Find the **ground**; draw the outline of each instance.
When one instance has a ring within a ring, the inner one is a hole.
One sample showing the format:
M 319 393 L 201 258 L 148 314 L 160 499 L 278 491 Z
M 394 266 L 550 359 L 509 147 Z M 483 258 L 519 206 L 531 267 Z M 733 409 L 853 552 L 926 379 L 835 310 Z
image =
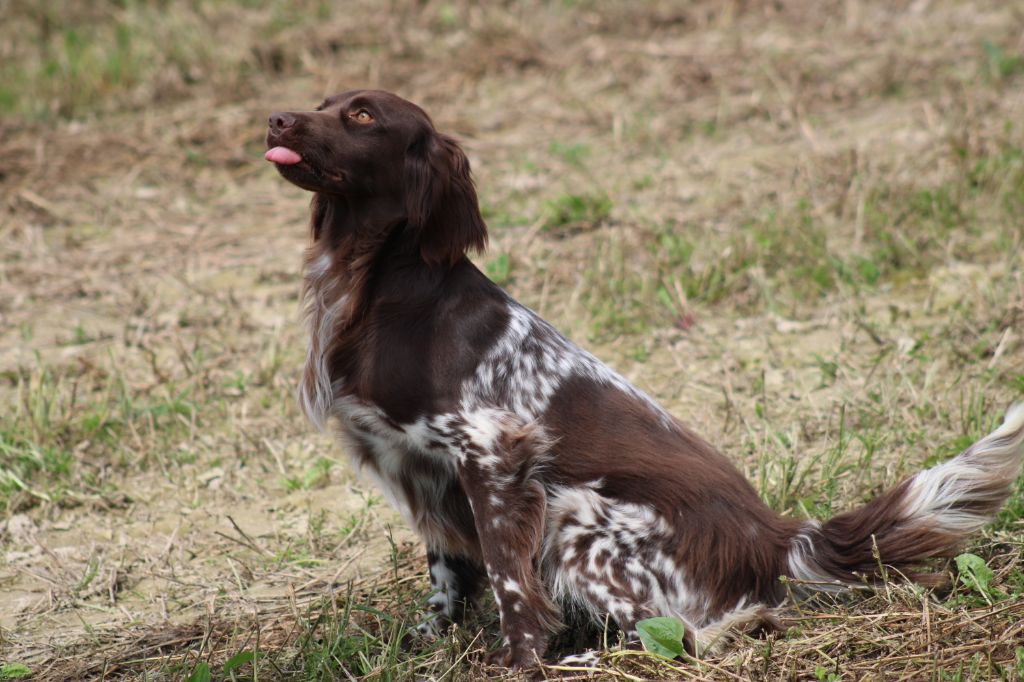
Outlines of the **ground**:
M 403 644 L 401 636 L 428 588 L 421 547 L 374 490 L 355 476 L 343 451 L 303 420 L 293 396 L 305 348 L 298 297 L 309 198 L 261 160 L 265 119 L 271 110 L 313 108 L 325 94 L 356 87 L 388 88 L 420 104 L 468 150 L 491 233 L 490 249 L 474 259 L 499 283 L 722 448 L 774 508 L 795 516 L 823 518 L 862 502 L 905 476 L 955 453 L 997 424 L 1006 408 L 1024 393 L 1024 4 L 1002 0 L 662 2 L 580 1 L 327 3 L 310 0 L 66 3 L 13 1 L 0 9 L 0 679 L 476 679 L 504 674 L 482 662 L 498 637 L 492 608 L 445 639 Z M 621 648 L 610 634 L 598 679 L 1023 679 L 1024 670 L 1024 499 L 1018 489 L 1004 513 L 953 561 L 936 563 L 948 582 L 931 591 L 901 582 L 843 599 L 805 602 L 784 612 L 784 631 L 765 639 L 741 639 L 715 656 L 673 662 Z

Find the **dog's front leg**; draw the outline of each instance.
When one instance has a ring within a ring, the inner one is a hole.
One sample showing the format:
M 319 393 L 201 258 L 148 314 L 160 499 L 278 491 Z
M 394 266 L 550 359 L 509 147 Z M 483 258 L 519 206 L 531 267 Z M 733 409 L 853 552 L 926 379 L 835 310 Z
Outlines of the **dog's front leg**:
M 435 635 L 444 630 L 454 623 L 461 623 L 468 607 L 476 599 L 483 587 L 483 570 L 476 560 L 456 554 L 428 550 L 427 557 L 432 593 L 427 602 L 428 615 L 417 627 L 418 633 L 426 635 Z
M 498 606 L 505 646 L 491 657 L 492 662 L 511 667 L 529 667 L 537 664 L 545 653 L 549 634 L 559 625 L 559 611 L 547 595 L 538 575 L 538 568 L 546 511 L 546 492 L 536 475 L 536 466 L 546 444 L 533 428 L 508 419 L 497 419 L 482 428 L 466 430 L 469 437 L 460 459 L 459 476 L 472 507 L 488 578 Z

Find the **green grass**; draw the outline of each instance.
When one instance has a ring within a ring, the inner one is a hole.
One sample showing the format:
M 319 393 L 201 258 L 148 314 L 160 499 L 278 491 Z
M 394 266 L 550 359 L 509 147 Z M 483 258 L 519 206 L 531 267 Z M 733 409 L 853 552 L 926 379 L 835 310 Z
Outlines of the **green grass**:
M 190 399 L 189 390 L 167 385 L 150 395 L 142 396 L 128 387 L 123 378 L 115 374 L 102 377 L 95 373 L 45 367 L 12 376 L 11 407 L 0 420 L 0 509 L 12 513 L 41 502 L 58 502 L 70 493 L 101 496 L 108 492 L 111 483 L 104 471 L 109 464 L 117 468 L 146 463 L 124 444 L 131 434 L 142 434 L 155 445 L 166 444 L 195 427 L 198 406 Z
M 0 112 L 30 120 L 70 119 L 145 106 L 154 98 L 165 102 L 186 97 L 193 86 L 212 85 L 237 91 L 247 88 L 260 69 L 281 72 L 299 67 L 299 52 L 288 42 L 270 43 L 268 38 L 283 30 L 314 26 L 324 18 L 327 7 L 321 0 L 267 0 L 240 4 L 218 0 L 167 5 L 127 0 L 107 0 L 98 3 L 70 4 L 54 0 L 16 5 L 6 10 L 5 22 L 10 28 L 10 51 L 0 63 Z M 236 49 L 242 40 L 257 44 L 260 49 L 249 51 Z M 187 151 L 194 162 L 203 163 L 202 155 Z
M 16 662 L 7 662 L 0 665 L 0 680 L 16 680 L 30 678 L 32 673 L 31 668 L 24 664 Z
M 598 244 L 587 272 L 594 273 L 592 288 L 584 299 L 595 301 L 588 312 L 593 321 L 590 337 L 599 341 L 638 333 L 666 323 L 686 328 L 696 308 L 729 305 L 749 313 L 767 310 L 786 316 L 799 316 L 807 300 L 872 293 L 883 286 L 906 286 L 926 280 L 935 267 L 952 257 L 969 262 L 1014 262 L 1024 248 L 1024 158 L 1020 131 L 1008 123 L 993 150 L 975 154 L 956 146 L 950 151 L 962 172 L 936 185 L 879 185 L 865 189 L 862 231 L 859 242 L 851 248 L 849 227 L 840 226 L 840 216 L 817 211 L 808 199 L 746 217 L 726 239 L 706 239 L 699 224 L 668 225 L 656 230 L 648 241 L 646 263 L 624 249 L 613 234 L 605 235 L 606 242 Z M 596 224 L 599 220 L 581 197 L 560 198 L 557 224 Z
M 428 597 L 424 576 L 409 576 L 410 556 L 393 544 L 388 566 L 371 582 L 347 581 L 342 591 L 313 602 L 294 614 L 284 631 L 269 621 L 239 623 L 235 629 L 211 628 L 192 637 L 185 650 L 169 657 L 141 663 L 153 678 L 232 680 L 255 679 L 323 680 L 360 678 L 371 679 L 411 680 L 442 673 L 445 679 L 467 680 L 480 679 L 482 658 L 486 651 L 473 628 L 460 629 L 436 639 L 417 638 L 410 640 L 408 634 L 422 616 L 418 606 Z M 496 621 L 473 618 L 471 624 L 495 635 Z
M 571 228 L 582 229 L 592 229 L 608 219 L 614 204 L 608 196 L 602 193 L 597 192 L 586 194 L 562 194 L 547 202 L 545 209 L 544 228 L 550 232 Z
M 219 431 L 234 423 L 233 404 L 240 399 L 252 400 L 271 412 L 295 413 L 289 387 L 278 374 L 286 360 L 272 338 L 255 351 L 257 360 L 246 372 L 235 371 L 218 381 L 211 380 L 211 360 L 198 343 L 191 353 L 181 350 L 178 367 L 160 366 L 153 356 L 150 360 L 151 379 L 141 384 L 128 382 L 121 357 L 111 354 L 92 363 L 69 365 L 46 363 L 38 356 L 35 367 L 26 367 L 0 377 L 5 408 L 0 417 L 0 512 L 13 513 L 43 504 L 63 504 L 65 500 L 101 499 L 117 492 L 118 479 L 131 471 L 155 469 L 174 481 L 181 466 L 199 463 L 204 447 L 198 435 L 205 430 Z M 287 476 L 287 488 L 309 489 L 325 485 L 335 461 L 320 457 L 299 475 Z
M 994 81 L 1000 82 L 1018 74 L 1024 73 L 1024 55 L 1009 53 L 1001 47 L 991 41 L 986 40 L 982 44 L 984 55 L 984 61 L 982 69 L 983 74 Z
M 583 143 L 577 143 L 567 144 L 556 141 L 551 143 L 549 148 L 550 152 L 558 157 L 571 166 L 586 169 L 586 161 L 591 155 L 592 151 L 590 145 Z
M 512 263 L 510 255 L 505 253 L 501 253 L 487 261 L 485 269 L 487 276 L 494 282 L 500 286 L 504 286 L 508 285 L 512 277 Z
M 308 490 L 325 486 L 329 484 L 330 480 L 330 473 L 337 463 L 334 459 L 319 456 L 301 477 L 287 478 L 284 482 L 285 488 L 290 491 L 303 490 Z

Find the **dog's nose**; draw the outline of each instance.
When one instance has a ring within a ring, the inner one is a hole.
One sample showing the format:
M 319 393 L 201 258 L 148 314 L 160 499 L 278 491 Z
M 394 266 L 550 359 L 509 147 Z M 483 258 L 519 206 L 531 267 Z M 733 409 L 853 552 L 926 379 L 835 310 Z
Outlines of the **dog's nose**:
M 294 115 L 286 112 L 273 112 L 269 118 L 269 127 L 272 133 L 277 134 L 294 125 L 296 118 Z

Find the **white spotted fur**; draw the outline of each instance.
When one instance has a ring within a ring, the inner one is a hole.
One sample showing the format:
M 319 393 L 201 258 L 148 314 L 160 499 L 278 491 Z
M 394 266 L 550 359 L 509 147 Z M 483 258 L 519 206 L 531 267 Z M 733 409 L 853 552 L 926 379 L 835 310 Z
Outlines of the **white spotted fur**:
M 304 406 L 313 423 L 322 423 L 328 415 L 339 418 L 343 440 L 355 433 L 375 450 L 376 470 L 366 467 L 365 472 L 432 549 L 444 549 L 429 519 L 414 518 L 398 481 L 402 458 L 408 451 L 435 458 L 439 456 L 426 445 L 430 442 L 447 442 L 446 452 L 454 464 L 464 462 L 466 452 L 444 438 L 454 422 L 463 423 L 463 434 L 487 453 L 476 459 L 479 466 L 492 467 L 499 462 L 491 450 L 509 416 L 531 423 L 539 418 L 562 383 L 575 375 L 617 387 L 650 408 L 665 428 L 676 429 L 675 421 L 656 403 L 594 357 L 572 344 L 528 309 L 510 302 L 508 326 L 500 339 L 463 386 L 459 413 L 424 418 L 395 430 L 377 407 L 343 396 L 342 381 L 335 380 L 330 397 L 324 397 L 322 376 L 327 373 L 321 350 L 336 320 L 330 307 L 319 305 L 319 296 L 313 296 L 320 314 L 310 315 L 312 339 L 308 361 L 317 363 L 315 390 L 304 387 Z M 631 583 L 648 589 L 652 614 L 677 616 L 685 623 L 702 649 L 717 639 L 723 626 L 746 617 L 753 607 L 742 607 L 719 622 L 705 623 L 708 603 L 688 586 L 683 570 L 667 552 L 656 550 L 648 563 L 634 558 L 638 548 L 664 546 L 672 532 L 667 523 L 649 507 L 602 498 L 594 489 L 596 485 L 550 491 L 543 564 L 551 567 L 548 586 L 555 600 L 584 609 L 598 620 L 604 611 L 626 623 L 637 617 L 632 604 L 613 596 L 605 585 L 613 577 L 597 569 L 596 556 L 600 551 L 634 557 L 626 562 Z M 586 562 L 587 571 L 580 572 L 575 566 L 569 541 L 580 532 L 596 535 Z M 522 588 L 512 579 L 496 584 L 495 597 L 500 609 L 511 598 L 513 611 L 523 608 L 516 599 Z M 429 599 L 447 615 L 452 610 L 444 576 L 433 576 L 440 590 Z M 500 408 L 494 407 L 499 375 L 511 384 L 511 403 Z M 578 524 L 563 524 L 558 521 L 569 509 L 580 515 Z M 617 530 L 626 538 L 625 546 L 615 546 L 608 533 Z M 607 520 L 607 528 L 598 522 L 598 510 Z M 421 626 L 432 631 L 432 619 Z

